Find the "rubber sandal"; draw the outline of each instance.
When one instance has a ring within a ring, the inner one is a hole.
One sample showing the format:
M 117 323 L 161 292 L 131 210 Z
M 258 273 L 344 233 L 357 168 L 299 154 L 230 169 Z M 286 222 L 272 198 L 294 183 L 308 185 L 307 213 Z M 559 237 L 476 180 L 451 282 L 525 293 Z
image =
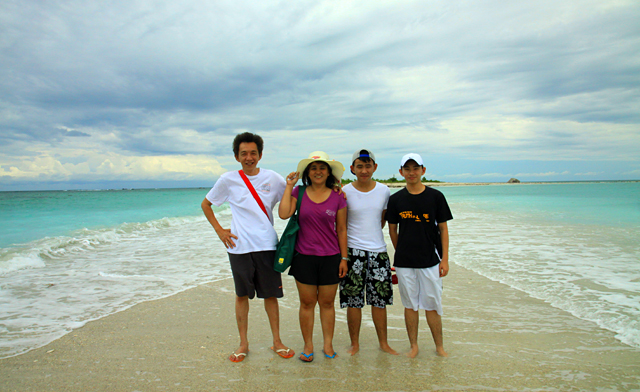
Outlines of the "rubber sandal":
M 271 347 L 272 352 L 273 351 L 281 357 L 285 359 L 287 359 L 292 358 L 295 354 L 295 352 L 289 348 L 285 349 L 281 349 L 275 350 L 274 347 Z
M 236 354 L 234 351 L 229 357 L 229 359 L 231 362 L 238 363 L 243 361 L 247 355 L 249 353 L 240 353 Z
M 329 356 L 323 349 L 323 353 L 325 357 L 331 359 L 335 359 L 337 355 L 337 352 L 334 351 L 334 354 L 331 356 Z
M 306 362 L 308 363 L 313 361 L 313 359 L 314 353 L 309 354 L 305 354 L 303 351 L 299 357 L 299 358 L 301 361 Z

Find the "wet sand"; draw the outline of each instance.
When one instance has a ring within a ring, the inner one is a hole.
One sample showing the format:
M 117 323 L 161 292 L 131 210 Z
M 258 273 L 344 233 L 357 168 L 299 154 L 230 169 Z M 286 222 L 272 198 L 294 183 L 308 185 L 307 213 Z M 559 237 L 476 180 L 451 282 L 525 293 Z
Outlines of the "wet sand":
M 451 274 L 445 280 L 443 325 L 448 358 L 437 358 L 424 315 L 420 321 L 420 353 L 416 359 L 385 354 L 377 348 L 377 340 L 368 309 L 364 310 L 360 353 L 352 357 L 345 352 L 349 344 L 345 310 L 338 310 L 334 345 L 339 356 L 332 361 L 321 354 L 321 336 L 318 316 L 315 333 L 316 355 L 313 363 L 304 363 L 295 358 L 284 360 L 269 350 L 272 341 L 261 300 L 251 300 L 250 325 L 250 353 L 242 363 L 235 364 L 226 359 L 238 344 L 234 312 L 233 282 L 229 279 L 204 285 L 164 299 L 147 302 L 88 324 L 46 346 L 15 357 L 0 360 L 0 391 L 192 391 L 215 390 L 248 391 L 300 390 L 313 391 L 424 391 L 441 390 L 554 391 L 587 390 L 627 391 L 640 389 L 640 351 L 615 340 L 614 334 L 506 286 L 492 281 L 452 264 Z M 283 341 L 299 353 L 303 347 L 297 317 L 297 295 L 292 277 L 284 276 L 285 297 L 281 302 L 281 325 Z M 389 308 L 389 337 L 391 346 L 402 353 L 409 349 L 403 319 L 403 311 L 396 288 L 396 304 Z

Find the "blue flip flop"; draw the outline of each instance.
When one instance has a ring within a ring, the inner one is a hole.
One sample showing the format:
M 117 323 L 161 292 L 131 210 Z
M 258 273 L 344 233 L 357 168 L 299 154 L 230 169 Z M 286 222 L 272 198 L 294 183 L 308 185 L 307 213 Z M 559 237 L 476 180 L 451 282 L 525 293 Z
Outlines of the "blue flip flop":
M 303 351 L 299 357 L 299 359 L 303 362 L 312 362 L 314 358 L 313 359 L 314 353 L 306 354 Z M 303 359 L 303 357 L 305 358 L 307 359 Z
M 326 358 L 332 359 L 336 358 L 337 352 L 334 351 L 334 354 L 331 356 L 329 356 L 323 349 L 323 354 L 324 354 Z

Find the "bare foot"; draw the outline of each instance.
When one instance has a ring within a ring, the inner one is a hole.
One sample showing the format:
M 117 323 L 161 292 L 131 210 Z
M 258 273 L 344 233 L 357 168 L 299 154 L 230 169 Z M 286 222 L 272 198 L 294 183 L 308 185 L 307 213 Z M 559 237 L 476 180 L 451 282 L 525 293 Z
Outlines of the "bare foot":
M 410 351 L 406 354 L 409 358 L 415 358 L 418 354 L 419 351 L 418 346 L 413 346 L 415 347 L 411 347 Z
M 436 348 L 436 352 L 438 356 L 444 357 L 448 357 L 449 356 L 448 353 L 445 352 L 444 348 L 440 347 L 441 348 Z
M 243 345 L 241 344 L 234 352 L 238 354 L 242 353 L 246 353 L 245 354 L 249 352 L 249 348 L 247 343 L 247 345 Z
M 394 355 L 398 355 L 400 354 L 393 349 L 387 344 L 381 344 L 380 347 L 381 350 L 387 353 Z
M 355 344 L 356 345 L 352 345 L 347 349 L 347 353 L 348 353 L 353 356 L 354 355 L 359 352 L 359 345 Z

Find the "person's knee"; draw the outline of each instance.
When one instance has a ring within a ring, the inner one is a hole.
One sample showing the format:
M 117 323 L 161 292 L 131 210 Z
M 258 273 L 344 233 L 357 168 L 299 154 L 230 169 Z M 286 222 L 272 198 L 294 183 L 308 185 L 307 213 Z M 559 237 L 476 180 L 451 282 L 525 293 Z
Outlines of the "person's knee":
M 247 295 L 243 296 L 236 296 L 236 303 L 248 303 L 249 301 L 249 296 Z
M 318 302 L 319 306 L 323 309 L 332 308 L 334 308 L 335 302 L 335 298 L 333 299 L 328 299 L 324 298 L 320 299 L 319 297 Z
M 420 316 L 420 314 L 418 310 L 415 310 L 411 308 L 405 308 L 404 314 L 406 319 L 418 320 Z
M 313 309 L 316 305 L 318 303 L 317 298 L 311 298 L 301 297 L 300 300 L 300 304 L 302 308 L 309 309 L 309 308 Z
M 386 315 L 387 311 L 386 312 L 386 307 L 381 307 L 371 306 L 371 311 L 372 315 L 376 315 L 376 316 L 380 315 L 381 316 Z
M 426 317 L 428 321 L 436 322 L 440 322 L 441 321 L 441 317 L 439 313 L 435 310 L 431 310 L 433 311 L 425 311 Z

